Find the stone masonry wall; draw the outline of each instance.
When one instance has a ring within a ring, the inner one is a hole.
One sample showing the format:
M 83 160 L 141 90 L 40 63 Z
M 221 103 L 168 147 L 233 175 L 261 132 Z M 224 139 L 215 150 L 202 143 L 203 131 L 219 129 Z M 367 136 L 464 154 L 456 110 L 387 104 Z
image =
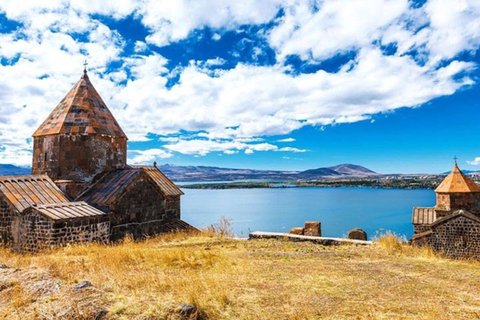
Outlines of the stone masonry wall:
M 35 137 L 32 167 L 32 174 L 47 174 L 52 180 L 56 180 L 76 167 L 82 170 L 88 178 L 92 178 L 97 174 L 105 170 L 111 170 L 117 168 L 124 168 L 126 164 L 126 139 L 124 138 L 96 135 L 48 135 L 50 136 Z
M 425 232 L 431 229 L 429 225 L 425 224 L 414 224 L 414 234 L 417 234 Z
M 438 193 L 436 199 L 437 197 L 437 202 L 436 206 L 438 214 L 437 215 L 439 218 L 447 215 L 457 210 L 466 210 L 476 215 L 480 216 L 480 193 L 451 193 L 447 194 L 443 193 Z
M 17 218 L 13 222 L 12 226 L 14 230 L 14 249 L 23 252 L 36 252 L 40 250 L 77 242 L 96 242 L 106 243 L 109 241 L 110 231 L 110 223 L 107 216 L 84 218 L 58 222 L 50 220 L 44 217 L 36 211 L 32 212 Z
M 431 246 L 434 250 L 438 251 L 448 257 L 458 259 L 480 259 L 480 223 L 464 217 L 460 216 L 433 228 L 433 233 L 425 238 L 426 243 Z
M 131 235 L 135 239 L 153 235 L 162 231 L 164 224 L 172 219 L 180 217 L 180 197 L 164 199 L 153 185 L 146 179 L 141 177 L 130 186 L 126 192 L 114 206 L 110 208 L 113 212 L 111 240 L 118 240 L 123 238 L 127 235 Z
M 13 214 L 13 212 L 11 208 L 8 204 L 4 199 L 0 197 L 0 244 L 5 244 L 11 241 L 11 226 Z
M 35 252 L 41 249 L 49 248 L 53 245 L 52 232 L 52 223 L 41 215 L 34 213 L 15 217 L 12 222 L 12 230 L 13 240 L 12 247 L 16 250 L 22 252 Z

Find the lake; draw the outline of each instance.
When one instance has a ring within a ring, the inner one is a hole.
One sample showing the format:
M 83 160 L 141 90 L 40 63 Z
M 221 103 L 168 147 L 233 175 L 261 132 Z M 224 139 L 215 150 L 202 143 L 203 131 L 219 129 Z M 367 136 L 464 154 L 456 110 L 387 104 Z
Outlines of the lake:
M 378 233 L 383 233 L 388 230 L 410 239 L 414 231 L 411 222 L 412 207 L 434 206 L 435 202 L 435 194 L 433 190 L 411 190 L 360 188 L 361 187 L 319 188 L 307 188 L 240 189 L 214 190 L 182 189 L 185 194 L 182 198 L 182 219 L 196 227 L 201 228 L 214 224 L 223 216 L 233 220 L 233 230 L 238 237 L 248 237 L 249 231 L 260 231 L 287 232 L 293 227 L 302 227 L 305 221 L 320 221 L 322 225 L 322 236 L 343 237 L 352 229 L 357 227 L 365 230 L 370 238 Z

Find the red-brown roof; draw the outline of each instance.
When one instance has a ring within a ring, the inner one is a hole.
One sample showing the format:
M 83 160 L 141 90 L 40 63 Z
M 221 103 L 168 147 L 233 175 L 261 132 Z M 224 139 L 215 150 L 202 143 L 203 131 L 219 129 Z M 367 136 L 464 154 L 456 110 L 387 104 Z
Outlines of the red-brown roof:
M 442 182 L 435 190 L 436 193 L 453 193 L 480 192 L 480 187 L 475 182 L 465 175 L 463 173 L 458 167 L 456 163 L 454 167 L 451 172 Z
M 169 196 L 179 196 L 184 194 L 177 185 L 176 185 L 162 172 L 158 168 L 154 167 L 143 167 L 139 168 L 148 175 L 155 183 L 161 190 L 164 195 Z
M 128 167 L 128 168 L 111 171 L 105 175 L 84 192 L 77 197 L 77 200 L 86 201 L 86 202 L 100 206 L 108 206 L 116 201 L 127 189 L 130 184 L 141 174 L 145 174 L 152 183 L 164 196 L 178 196 L 183 195 L 183 192 L 167 177 L 157 168 L 153 167 Z
M 48 218 L 52 220 L 66 220 L 79 218 L 99 216 L 104 216 L 108 214 L 95 208 L 91 206 L 84 202 L 66 202 L 64 203 L 59 203 L 43 205 L 36 206 L 28 208 L 27 211 L 36 211 Z
M 0 192 L 11 205 L 12 205 L 20 212 L 33 205 L 67 202 L 69 201 L 59 188 L 58 188 L 48 176 L 44 175 L 30 175 L 26 176 L 8 176 L 0 177 Z
M 56 134 L 99 134 L 127 138 L 125 134 L 90 81 L 85 71 L 82 77 L 59 103 L 47 118 L 33 134 L 34 137 Z

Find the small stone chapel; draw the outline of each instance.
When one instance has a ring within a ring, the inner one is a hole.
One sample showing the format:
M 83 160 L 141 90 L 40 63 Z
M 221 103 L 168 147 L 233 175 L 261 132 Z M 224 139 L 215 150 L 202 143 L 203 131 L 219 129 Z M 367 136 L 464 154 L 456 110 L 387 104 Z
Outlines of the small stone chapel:
M 127 148 L 127 137 L 90 81 L 85 68 L 84 74 L 34 133 L 32 169 L 32 176 L 0 176 L 0 242 L 21 251 L 31 251 L 72 242 L 93 241 L 105 242 L 121 239 L 128 235 L 139 238 L 176 230 L 197 230 L 180 219 L 180 198 L 183 192 L 155 166 L 130 166 L 126 164 Z
M 435 250 L 450 258 L 471 259 L 480 259 L 480 186 L 462 172 L 455 161 L 454 169 L 450 173 L 435 190 L 436 196 L 436 206 L 427 208 L 415 207 L 413 209 L 412 221 L 414 228 L 414 235 L 411 239 L 412 244 L 425 245 L 429 245 Z

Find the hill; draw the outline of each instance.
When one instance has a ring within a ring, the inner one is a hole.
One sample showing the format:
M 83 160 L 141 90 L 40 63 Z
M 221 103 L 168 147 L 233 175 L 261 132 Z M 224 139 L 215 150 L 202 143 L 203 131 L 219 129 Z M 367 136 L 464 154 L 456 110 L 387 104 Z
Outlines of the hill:
M 20 167 L 10 164 L 0 164 L 0 176 L 20 175 L 26 175 L 31 174 L 31 168 L 29 167 Z
M 346 175 L 355 175 L 359 176 L 364 175 L 373 175 L 377 173 L 375 172 L 362 166 L 351 164 L 341 164 L 336 166 L 330 167 L 329 168 L 341 174 Z
M 32 256 L 15 254 L 0 248 L 0 319 L 100 319 L 103 315 L 108 319 L 179 319 L 178 310 L 188 303 L 196 308 L 200 319 L 476 319 L 480 313 L 480 299 L 478 295 L 478 279 L 480 275 L 480 263 L 447 260 L 436 256 L 426 249 L 414 249 L 391 236 L 380 239 L 373 246 L 361 247 L 348 245 L 327 247 L 304 242 L 298 243 L 276 240 L 237 240 L 209 234 L 192 236 L 180 234 L 160 236 L 141 242 L 126 241 L 121 244 L 106 246 L 95 244 L 68 247 Z M 91 286 L 74 289 L 83 280 L 91 282 Z
M 374 171 L 358 165 L 350 164 L 343 164 L 331 167 L 326 167 L 301 171 L 286 171 L 266 170 L 238 169 L 214 167 L 202 166 L 179 166 L 166 164 L 158 167 L 173 180 L 178 182 L 193 181 L 218 181 L 253 180 L 281 180 L 285 181 L 303 179 L 320 179 L 328 177 L 364 177 L 370 175 L 377 175 Z

